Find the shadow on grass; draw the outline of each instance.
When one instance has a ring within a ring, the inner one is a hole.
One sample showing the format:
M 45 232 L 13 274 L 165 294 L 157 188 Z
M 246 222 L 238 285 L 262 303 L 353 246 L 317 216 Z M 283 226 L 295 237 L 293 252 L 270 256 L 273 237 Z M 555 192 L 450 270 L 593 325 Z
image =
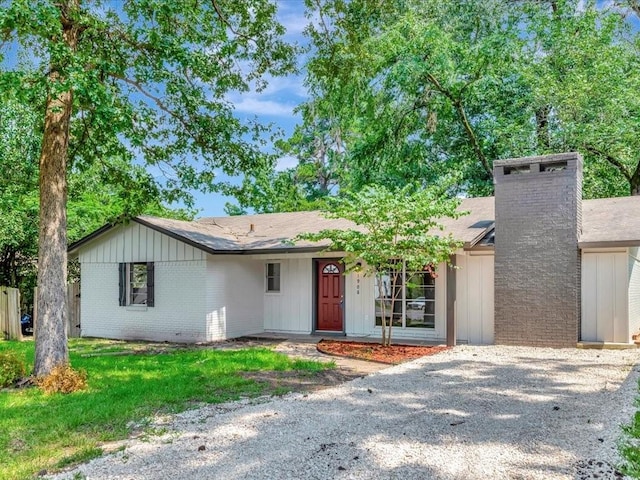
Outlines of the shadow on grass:
M 177 412 L 200 403 L 216 403 L 269 393 L 269 384 L 242 377 L 242 371 L 308 369 L 313 371 L 324 367 L 311 362 L 295 362 L 282 355 L 263 348 L 227 351 L 206 349 L 181 349 L 158 354 L 147 354 L 82 356 L 83 352 L 105 350 L 103 341 L 95 350 L 86 340 L 87 346 L 75 341 L 80 347 L 71 349 L 71 362 L 74 368 L 87 370 L 89 389 L 67 395 L 56 394 L 46 395 L 34 388 L 0 392 L 0 478 L 28 478 L 40 470 L 52 468 L 62 460 L 64 465 L 96 456 L 98 443 L 124 438 L 130 433 L 133 424 L 156 414 Z M 17 344 L 13 345 L 1 344 L 0 348 L 14 348 L 32 360 L 32 345 Z

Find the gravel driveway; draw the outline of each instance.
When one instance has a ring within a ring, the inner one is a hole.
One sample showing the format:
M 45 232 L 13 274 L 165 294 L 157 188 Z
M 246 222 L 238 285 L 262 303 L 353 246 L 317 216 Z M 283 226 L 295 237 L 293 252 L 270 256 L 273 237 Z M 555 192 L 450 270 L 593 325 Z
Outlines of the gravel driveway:
M 620 433 L 619 424 L 628 422 L 634 412 L 633 401 L 637 391 L 639 351 L 558 350 L 495 346 L 482 347 L 460 346 L 452 350 L 387 369 L 340 386 L 308 395 L 294 394 L 283 398 L 210 406 L 158 421 L 167 433 L 147 440 L 130 440 L 124 450 L 101 458 L 53 478 L 72 478 L 79 472 L 91 479 L 499 479 L 619 478 L 606 463 L 616 463 L 616 441 Z M 605 474 L 592 475 L 603 465 Z

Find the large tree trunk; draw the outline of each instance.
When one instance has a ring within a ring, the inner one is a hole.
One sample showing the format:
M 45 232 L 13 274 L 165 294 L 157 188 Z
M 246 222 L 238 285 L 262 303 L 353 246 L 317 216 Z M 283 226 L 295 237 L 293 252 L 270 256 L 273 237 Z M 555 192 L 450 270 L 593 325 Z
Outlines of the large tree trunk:
M 66 328 L 67 313 L 66 296 L 67 270 L 67 234 L 66 207 L 67 191 L 66 168 L 72 107 L 72 91 L 68 90 L 61 93 L 49 94 L 46 107 L 42 148 L 39 164 L 40 202 L 38 270 L 37 315 L 35 330 L 35 354 L 34 375 L 39 376 L 47 374 L 57 365 L 68 362 L 68 354 Z M 76 49 L 78 31 L 69 17 L 69 12 L 78 7 L 77 0 L 69 0 L 60 6 L 63 28 L 63 41 L 72 50 Z M 56 65 L 52 65 L 49 77 L 50 83 L 54 87 L 64 80 Z

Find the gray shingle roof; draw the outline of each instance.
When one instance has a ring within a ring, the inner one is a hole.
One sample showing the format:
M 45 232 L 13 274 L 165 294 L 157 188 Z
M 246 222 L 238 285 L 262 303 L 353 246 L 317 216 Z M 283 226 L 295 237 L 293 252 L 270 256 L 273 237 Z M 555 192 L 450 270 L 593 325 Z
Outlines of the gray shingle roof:
M 351 222 L 341 219 L 327 219 L 318 211 L 309 211 L 224 217 L 209 217 L 190 222 L 144 216 L 137 218 L 141 223 L 182 239 L 186 239 L 195 246 L 199 245 L 210 251 L 220 253 L 232 253 L 250 251 L 300 251 L 306 249 L 321 249 L 329 244 L 305 241 L 291 242 L 298 234 L 306 232 L 315 233 L 325 229 L 344 229 L 356 226 Z M 466 246 L 472 245 L 483 236 L 493 225 L 493 197 L 464 199 L 459 209 L 470 213 L 457 219 L 444 218 L 440 219 L 445 231 L 437 231 L 433 234 L 446 235 L 450 233 L 457 239 L 464 242 Z
M 315 232 L 331 228 L 349 228 L 354 226 L 350 221 L 339 219 L 327 219 L 319 211 L 222 217 L 210 217 L 191 222 L 145 216 L 138 217 L 133 220 L 211 253 L 286 252 L 317 250 L 327 247 L 327 243 L 314 243 L 306 241 L 290 243 L 295 236 L 304 232 Z M 622 246 L 640 245 L 640 197 L 621 197 L 583 201 L 583 228 L 579 243 L 581 247 Z M 432 233 L 443 235 L 451 234 L 455 238 L 463 242 L 465 248 L 471 248 L 493 231 L 495 219 L 493 196 L 463 199 L 459 209 L 470 213 L 457 219 L 444 218 L 440 220 L 445 230 Z M 101 234 L 106 227 L 69 247 L 74 252 L 83 244 Z
M 640 246 L 640 196 L 631 196 L 600 199 L 583 200 L 582 233 L 579 240 L 580 248 L 607 246 Z
M 213 253 L 235 253 L 249 251 L 299 251 L 312 248 L 316 250 L 322 248 L 323 244 L 301 241 L 294 244 L 290 241 L 300 233 L 306 232 L 313 233 L 330 228 L 348 228 L 353 226 L 351 222 L 344 220 L 331 220 L 324 217 L 317 211 L 222 217 L 209 217 L 190 222 L 144 216 L 138 218 L 140 223 L 180 238 L 189 240 L 194 246 L 200 245 Z

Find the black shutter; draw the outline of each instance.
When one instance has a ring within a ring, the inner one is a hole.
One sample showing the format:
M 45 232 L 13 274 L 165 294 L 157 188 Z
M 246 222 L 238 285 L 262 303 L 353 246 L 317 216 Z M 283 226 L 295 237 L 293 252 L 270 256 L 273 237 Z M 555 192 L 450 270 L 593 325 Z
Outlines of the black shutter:
M 126 287 L 127 283 L 126 278 L 126 263 L 119 263 L 119 306 L 126 306 L 126 292 L 127 288 Z
M 147 265 L 147 307 L 154 307 L 154 262 L 149 262 L 145 265 Z

